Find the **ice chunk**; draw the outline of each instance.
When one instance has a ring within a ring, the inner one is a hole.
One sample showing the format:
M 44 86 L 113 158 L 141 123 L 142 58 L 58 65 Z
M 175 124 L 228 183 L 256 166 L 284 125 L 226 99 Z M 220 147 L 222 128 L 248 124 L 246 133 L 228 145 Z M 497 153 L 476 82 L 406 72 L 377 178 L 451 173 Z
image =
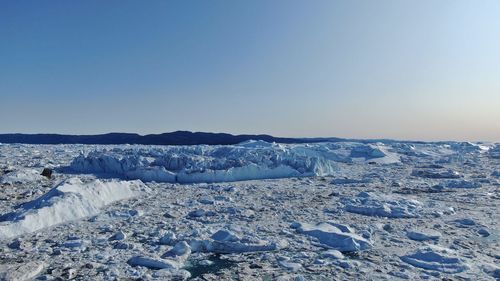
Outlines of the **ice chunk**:
M 488 152 L 490 156 L 491 157 L 496 159 L 500 159 L 500 144 L 496 144 L 498 145 L 495 145 L 495 147 L 491 148 Z
M 23 169 L 10 172 L 1 176 L 0 177 L 0 183 L 7 184 L 21 183 L 34 182 L 39 181 L 46 180 L 46 178 L 40 174 L 40 171 L 34 169 L 30 169 L 26 168 L 27 169 Z
M 213 234 L 209 240 L 195 240 L 191 241 L 191 246 L 194 251 L 203 252 L 208 252 L 224 254 L 234 253 L 257 252 L 274 251 L 284 247 L 286 243 L 278 243 L 262 240 L 255 237 L 243 238 L 245 239 L 240 238 L 235 234 L 230 231 L 222 229 Z
M 464 180 L 450 180 L 445 183 L 445 187 L 450 188 L 480 188 L 481 186 L 481 184 L 477 182 L 470 181 Z
M 340 251 L 331 249 L 322 253 L 321 255 L 323 258 L 336 259 L 344 259 L 344 256 Z
M 233 233 L 227 230 L 219 230 L 211 236 L 212 239 L 216 241 L 225 241 L 234 242 L 240 240 L 240 238 L 238 237 Z
M 142 256 L 135 256 L 131 258 L 126 262 L 131 266 L 141 266 L 146 267 L 152 269 L 179 269 L 180 265 L 174 261 L 170 260 L 156 259 L 151 258 Z
M 341 178 L 336 178 L 331 181 L 331 184 L 337 185 L 354 184 L 359 184 L 370 183 L 371 181 L 371 179 L 367 178 L 359 179 Z
M 13 212 L 0 216 L 0 239 L 13 237 L 38 230 L 58 224 L 98 214 L 101 208 L 116 201 L 130 198 L 139 194 L 139 192 L 145 188 L 142 182 L 138 181 L 106 181 L 96 180 L 88 182 L 84 182 L 77 178 L 72 178 L 61 183 L 39 198 L 21 205 L 18 209 Z
M 166 258 L 176 260 L 177 262 L 181 262 L 184 263 L 187 259 L 191 253 L 191 247 L 184 241 L 180 241 L 170 250 L 164 254 L 163 253 L 162 258 Z
M 445 248 L 432 245 L 424 248 L 419 249 L 413 253 L 406 255 L 401 257 L 401 260 L 414 266 L 417 267 L 429 270 L 434 270 L 442 272 L 451 274 L 458 273 L 464 271 L 468 269 L 468 267 L 461 258 L 457 257 L 452 250 Z
M 309 224 L 307 223 L 295 223 L 291 226 L 297 229 L 298 232 L 307 235 L 317 238 L 320 243 L 325 246 L 342 252 L 361 251 L 372 248 L 371 242 L 360 236 L 354 233 L 349 232 L 345 232 L 333 225 L 328 223 Z
M 191 273 L 189 271 L 182 269 L 163 269 L 155 271 L 152 275 L 152 276 L 159 279 L 160 280 L 174 280 L 178 281 L 187 280 L 191 277 Z
M 40 274 L 44 269 L 46 265 L 43 261 L 29 261 L 20 264 L 10 265 L 8 264 L 0 265 L 0 280 L 31 280 Z
M 420 230 L 416 230 L 408 231 L 407 234 L 408 238 L 418 241 L 437 240 L 441 237 L 441 233 L 434 230 L 428 229 L 418 229 Z
M 391 152 L 389 151 L 388 147 L 381 143 L 376 144 L 362 145 L 355 146 L 351 149 L 350 156 L 352 158 L 364 158 L 364 160 L 374 163 L 385 164 L 390 164 L 397 163 L 401 162 L 400 157 L 397 153 Z
M 108 239 L 111 241 L 120 240 L 124 240 L 126 238 L 126 234 L 122 231 L 117 231 L 119 232 L 116 232 L 113 236 Z
M 460 226 L 471 226 L 476 225 L 476 223 L 473 219 L 467 218 L 461 218 L 463 219 L 458 219 L 454 220 L 454 224 L 455 223 Z
M 160 238 L 159 243 L 163 245 L 171 245 L 175 242 L 177 238 L 175 233 L 170 231 L 168 231 Z
M 362 145 L 354 147 L 353 147 L 351 151 L 350 157 L 357 158 L 366 158 L 364 159 L 380 158 L 386 156 L 384 152 L 377 148 L 369 145 Z
M 442 179 L 451 178 L 453 178 L 451 179 L 463 177 L 457 172 L 452 170 L 439 171 L 431 170 L 415 170 L 412 172 L 412 176 L 415 176 L 425 178 L 429 178 Z
M 421 203 L 419 201 L 400 198 L 392 196 L 374 195 L 365 192 L 361 192 L 355 197 L 344 197 L 341 201 L 345 206 L 345 210 L 349 212 L 370 216 L 374 216 L 394 218 L 411 218 L 418 217 L 422 207 Z
M 299 271 L 302 267 L 303 266 L 299 263 L 292 262 L 283 260 L 284 261 L 279 261 L 278 264 L 286 269 L 291 271 L 294 272 Z

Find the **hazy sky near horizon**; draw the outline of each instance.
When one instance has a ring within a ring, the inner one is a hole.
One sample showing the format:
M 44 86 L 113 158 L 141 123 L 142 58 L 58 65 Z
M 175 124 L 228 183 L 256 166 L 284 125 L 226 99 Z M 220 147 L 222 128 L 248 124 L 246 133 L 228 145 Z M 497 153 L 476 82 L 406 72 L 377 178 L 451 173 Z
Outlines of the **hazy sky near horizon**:
M 87 134 L 113 132 L 155 133 L 182 130 L 240 133 L 264 133 L 280 136 L 329 136 L 363 138 L 387 138 L 425 140 L 481 140 L 500 141 L 500 1 L 494 0 L 417 0 L 401 1 L 267 0 L 247 1 L 239 0 L 161 1 L 97 0 L 55 1 L 0 1 L 0 132 L 55 133 Z

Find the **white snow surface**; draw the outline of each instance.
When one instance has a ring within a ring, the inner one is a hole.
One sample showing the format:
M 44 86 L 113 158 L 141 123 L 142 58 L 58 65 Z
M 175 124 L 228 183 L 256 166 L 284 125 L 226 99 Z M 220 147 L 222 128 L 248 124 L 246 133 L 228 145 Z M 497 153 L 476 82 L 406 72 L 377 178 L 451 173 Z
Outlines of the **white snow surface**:
M 130 198 L 137 196 L 143 183 L 139 181 L 106 181 L 96 180 L 89 182 L 84 182 L 77 178 L 71 178 L 54 187 L 48 192 L 42 196 L 32 201 L 22 204 L 13 212 L 3 215 L 0 219 L 0 239 L 10 238 L 62 223 L 79 219 L 98 214 L 101 208 L 116 201 Z

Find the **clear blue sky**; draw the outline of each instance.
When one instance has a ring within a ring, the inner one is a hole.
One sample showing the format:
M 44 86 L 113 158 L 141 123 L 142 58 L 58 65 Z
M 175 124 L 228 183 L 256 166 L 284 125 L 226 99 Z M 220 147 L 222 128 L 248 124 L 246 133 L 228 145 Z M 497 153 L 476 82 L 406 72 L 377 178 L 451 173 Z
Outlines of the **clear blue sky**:
M 432 0 L 398 1 L 269 0 L 123 1 L 0 1 L 0 132 L 45 132 L 84 134 L 114 132 L 158 133 L 176 130 L 213 131 L 235 133 L 265 133 L 281 136 L 325 136 L 435 140 L 500 140 L 500 1 Z

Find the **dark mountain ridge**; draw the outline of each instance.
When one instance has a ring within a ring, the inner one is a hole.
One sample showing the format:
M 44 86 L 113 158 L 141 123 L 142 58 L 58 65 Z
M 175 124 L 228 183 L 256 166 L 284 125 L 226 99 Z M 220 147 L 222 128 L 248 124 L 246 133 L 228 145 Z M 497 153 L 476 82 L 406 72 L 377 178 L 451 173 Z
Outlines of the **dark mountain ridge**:
M 0 134 L 0 143 L 46 144 L 136 144 L 159 145 L 196 145 L 200 144 L 217 145 L 222 145 L 235 144 L 249 140 L 260 140 L 268 142 L 287 143 L 298 143 L 342 140 L 334 138 L 316 138 L 312 139 L 300 138 L 289 138 L 275 137 L 263 134 L 257 135 L 252 135 L 248 134 L 242 135 L 235 135 L 223 133 L 191 132 L 187 131 L 177 131 L 168 133 L 142 135 L 131 133 L 112 133 L 93 135 L 74 135 L 52 134 Z
M 156 145 L 197 145 L 201 144 L 214 145 L 228 145 L 235 144 L 250 140 L 260 140 L 268 142 L 285 143 L 305 143 L 350 141 L 364 143 L 373 143 L 377 142 L 388 143 L 398 142 L 411 143 L 430 143 L 423 141 L 399 141 L 388 139 L 359 139 L 328 137 L 306 138 L 297 138 L 275 137 L 270 135 L 262 134 L 254 135 L 250 134 L 234 135 L 226 133 L 197 132 L 183 131 L 176 131 L 167 133 L 141 135 L 134 133 L 111 133 L 92 135 L 41 134 L 24 134 L 20 133 L 0 134 L 0 143 L 43 144 L 133 144 Z M 431 142 L 434 143 L 442 143 L 440 142 Z

